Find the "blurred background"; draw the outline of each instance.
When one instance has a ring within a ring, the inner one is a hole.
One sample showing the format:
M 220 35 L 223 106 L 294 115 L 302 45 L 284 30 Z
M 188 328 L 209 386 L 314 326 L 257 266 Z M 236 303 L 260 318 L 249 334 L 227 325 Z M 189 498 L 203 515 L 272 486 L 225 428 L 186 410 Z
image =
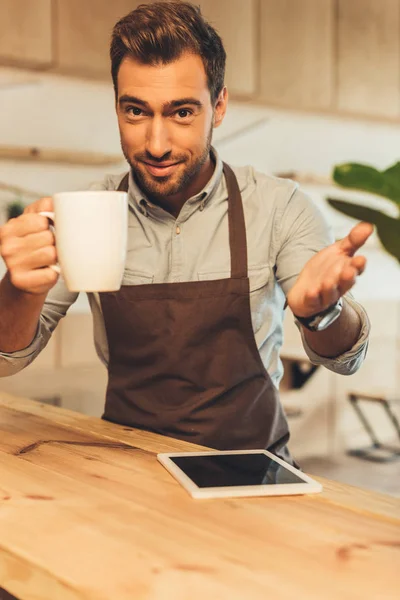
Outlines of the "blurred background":
M 250 164 L 260 171 L 297 179 L 327 216 L 338 239 L 347 233 L 355 221 L 329 207 L 327 197 L 346 199 L 399 218 L 399 205 L 362 190 L 349 190 L 335 185 L 332 176 L 335 165 L 350 162 L 364 163 L 382 171 L 400 161 L 400 0 L 197 0 L 203 12 L 223 37 L 228 57 L 226 81 L 231 101 L 224 125 L 215 132 L 214 143 L 226 161 L 234 165 Z M 121 155 L 107 51 L 114 22 L 144 2 L 123 0 L 0 0 L 0 219 L 3 224 L 20 206 L 57 191 L 84 189 L 107 174 L 124 173 L 127 168 Z M 345 378 L 308 364 L 291 314 L 286 315 L 283 357 L 286 368 L 281 397 L 292 429 L 291 451 L 305 471 L 400 496 L 400 433 L 398 423 L 400 403 L 400 269 L 398 260 L 386 251 L 375 233 L 365 248 L 369 266 L 353 292 L 369 312 L 372 328 L 367 361 L 357 374 Z M 34 364 L 18 375 L 0 380 L 0 390 L 35 398 L 92 415 L 102 415 L 107 374 L 95 354 L 92 336 L 92 322 L 86 297 L 82 294 L 58 327 L 49 345 Z M 357 398 L 363 413 L 357 413 Z

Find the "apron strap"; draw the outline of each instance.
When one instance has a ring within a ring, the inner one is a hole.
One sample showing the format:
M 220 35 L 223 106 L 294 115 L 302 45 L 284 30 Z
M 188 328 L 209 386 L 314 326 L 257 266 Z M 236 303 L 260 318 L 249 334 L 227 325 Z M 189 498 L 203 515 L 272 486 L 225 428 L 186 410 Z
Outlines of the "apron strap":
M 247 257 L 247 246 L 245 222 L 241 195 L 236 176 L 230 166 L 223 162 L 223 171 L 226 182 L 228 194 L 228 209 L 229 239 L 231 259 L 231 278 L 238 279 L 247 278 L 248 274 Z M 128 192 L 129 184 L 129 171 L 122 179 L 118 187 L 118 191 Z
M 246 230 L 242 199 L 236 176 L 230 166 L 223 162 L 223 170 L 226 182 L 228 194 L 228 210 L 229 232 L 229 238 L 231 258 L 231 278 L 239 279 L 248 277 Z
M 117 189 L 117 191 L 122 191 L 127 193 L 129 189 L 129 172 L 125 174 L 120 183 Z

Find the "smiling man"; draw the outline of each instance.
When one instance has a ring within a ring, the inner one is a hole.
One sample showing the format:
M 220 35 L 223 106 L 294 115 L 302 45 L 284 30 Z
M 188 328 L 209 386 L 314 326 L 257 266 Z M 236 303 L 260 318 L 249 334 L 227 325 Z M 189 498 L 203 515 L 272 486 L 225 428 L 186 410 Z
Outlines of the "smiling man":
M 123 153 L 135 175 L 135 180 L 143 193 L 176 217 L 187 199 L 201 191 L 212 176 L 215 167 L 210 154 L 213 127 L 221 123 L 226 110 L 227 93 L 224 87 L 211 99 L 203 61 L 199 54 L 194 54 L 195 48 L 186 48 L 177 58 L 168 46 L 162 52 L 166 63 L 162 62 L 159 56 L 150 54 L 135 56 L 126 55 L 122 60 L 115 81 L 118 120 Z M 119 42 L 114 38 L 115 46 Z
M 288 427 L 277 393 L 283 369 L 279 358 L 285 305 L 292 310 L 310 360 L 344 375 L 354 372 L 362 362 L 367 348 L 369 324 L 363 309 L 347 294 L 366 265 L 363 257 L 354 255 L 371 233 L 371 225 L 359 223 L 343 241 L 333 243 L 328 227 L 311 201 L 291 182 L 253 171 L 252 167 L 230 168 L 211 146 L 213 129 L 223 122 L 229 93 L 224 85 L 225 53 L 220 37 L 193 5 L 182 2 L 161 2 L 141 6 L 115 24 L 111 45 L 111 64 L 122 149 L 130 168 L 127 174 L 109 177 L 95 188 L 126 190 L 129 194 L 128 256 L 122 288 L 116 293 L 88 294 L 93 314 L 96 350 L 109 372 L 104 419 L 221 449 L 267 448 L 290 462 Z M 0 374 L 9 375 L 23 369 L 37 356 L 77 295 L 69 292 L 48 265 L 57 261 L 53 237 L 40 210 L 52 210 L 52 200 L 44 197 L 27 208 L 24 215 L 4 226 L 0 233 L 1 251 L 9 270 L 0 287 Z

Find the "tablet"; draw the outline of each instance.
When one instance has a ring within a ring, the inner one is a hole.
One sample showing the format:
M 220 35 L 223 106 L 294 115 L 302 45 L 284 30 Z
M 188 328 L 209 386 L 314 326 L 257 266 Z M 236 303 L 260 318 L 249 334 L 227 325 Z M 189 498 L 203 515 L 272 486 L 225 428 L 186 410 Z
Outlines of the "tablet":
M 177 480 L 193 498 L 208 498 L 308 494 L 322 492 L 322 486 L 302 472 L 266 450 L 243 450 L 241 451 L 210 451 L 183 453 L 163 453 L 157 455 L 158 460 Z

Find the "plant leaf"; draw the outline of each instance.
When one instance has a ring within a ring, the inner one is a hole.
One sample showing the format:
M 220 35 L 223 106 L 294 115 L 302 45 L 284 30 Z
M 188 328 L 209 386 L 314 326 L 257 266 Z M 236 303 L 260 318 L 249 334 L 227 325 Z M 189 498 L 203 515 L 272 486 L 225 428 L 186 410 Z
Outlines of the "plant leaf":
M 400 263 L 400 219 L 395 219 L 377 210 L 361 205 L 350 203 L 342 200 L 338 200 L 329 198 L 328 201 L 332 207 L 346 215 L 355 219 L 371 223 L 376 226 L 378 236 L 386 250 L 396 258 Z
M 392 186 L 398 190 L 399 195 L 400 197 L 400 162 L 396 162 L 393 166 L 389 168 L 385 171 L 383 171 L 383 175 L 387 182 L 389 182 Z
M 370 166 L 357 163 L 345 163 L 335 167 L 333 174 L 334 181 L 343 187 L 361 190 L 379 195 L 388 199 L 400 206 L 400 163 L 397 163 L 387 170 L 382 172 Z

